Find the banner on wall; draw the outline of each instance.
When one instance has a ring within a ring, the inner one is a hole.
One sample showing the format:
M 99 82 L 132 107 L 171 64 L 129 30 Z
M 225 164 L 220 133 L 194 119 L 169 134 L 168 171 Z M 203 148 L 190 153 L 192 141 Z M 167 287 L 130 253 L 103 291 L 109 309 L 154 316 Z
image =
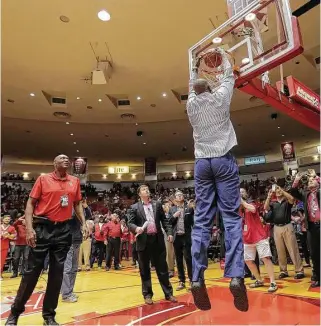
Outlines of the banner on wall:
M 292 142 L 283 142 L 285 143 L 281 143 L 281 149 L 283 160 L 283 162 L 291 162 L 296 160 L 295 150 L 294 147 L 294 143 Z
M 76 157 L 72 159 L 72 175 L 73 175 L 82 179 L 85 177 L 86 177 L 88 169 L 88 159 L 84 157 Z

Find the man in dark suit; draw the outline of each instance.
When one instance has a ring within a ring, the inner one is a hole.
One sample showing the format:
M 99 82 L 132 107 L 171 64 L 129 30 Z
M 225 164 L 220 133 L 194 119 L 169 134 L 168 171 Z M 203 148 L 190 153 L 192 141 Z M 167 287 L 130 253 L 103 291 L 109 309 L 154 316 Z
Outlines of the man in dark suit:
M 185 271 L 184 267 L 183 258 L 185 259 L 188 275 L 190 282 L 192 281 L 192 267 L 191 244 L 192 246 L 191 237 L 191 233 L 194 221 L 194 213 L 193 209 L 188 207 L 184 200 L 184 194 L 180 191 L 176 191 L 175 196 L 175 206 L 171 207 L 169 214 L 169 222 L 171 223 L 173 230 L 174 249 L 176 258 L 179 281 L 179 284 L 176 290 L 179 291 L 185 288 Z
M 172 229 L 166 217 L 160 202 L 150 200 L 150 194 L 148 186 L 142 184 L 138 189 L 139 200 L 136 204 L 132 205 L 128 213 L 128 222 L 129 230 L 136 235 L 136 248 L 138 255 L 138 259 L 141 279 L 142 281 L 142 292 L 146 304 L 153 304 L 152 299 L 153 295 L 151 279 L 150 263 L 151 259 L 155 265 L 156 272 L 161 286 L 165 295 L 165 299 L 172 302 L 177 302 L 176 298 L 173 295 L 173 290 L 169 280 L 168 266 L 166 260 L 166 250 L 162 228 L 162 226 L 168 236 L 168 240 L 172 242 Z
M 303 202 L 304 207 L 305 219 L 305 225 L 307 229 L 308 235 L 308 240 L 310 245 L 311 255 L 315 276 L 315 280 L 310 287 L 315 288 L 320 287 L 320 179 L 315 173 L 313 169 L 308 172 L 308 186 L 304 189 L 298 189 L 299 184 L 304 174 L 300 173 L 297 174 L 292 186 L 290 193 L 297 199 Z

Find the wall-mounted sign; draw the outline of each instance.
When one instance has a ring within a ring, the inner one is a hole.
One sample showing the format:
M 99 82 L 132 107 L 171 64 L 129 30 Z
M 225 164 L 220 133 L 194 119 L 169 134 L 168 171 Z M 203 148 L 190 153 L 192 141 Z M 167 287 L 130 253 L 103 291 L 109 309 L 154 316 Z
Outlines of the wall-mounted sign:
M 129 166 L 119 166 L 115 167 L 108 167 L 108 174 L 125 174 L 129 173 Z
M 295 161 L 296 159 L 295 151 L 294 147 L 294 143 L 292 142 L 283 142 L 285 143 L 281 143 L 281 148 L 283 159 L 284 162 L 288 162 Z
M 321 154 L 321 146 L 317 146 L 317 150 L 318 154 Z
M 262 156 L 248 157 L 244 158 L 244 164 L 247 165 L 266 164 L 264 163 L 266 163 L 266 159 L 264 155 L 260 155 Z

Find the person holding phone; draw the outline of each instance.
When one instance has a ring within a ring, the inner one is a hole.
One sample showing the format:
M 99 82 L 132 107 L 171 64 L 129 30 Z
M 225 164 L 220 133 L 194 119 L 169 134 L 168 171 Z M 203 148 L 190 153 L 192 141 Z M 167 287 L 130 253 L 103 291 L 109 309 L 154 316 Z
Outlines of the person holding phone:
M 315 280 L 311 287 L 320 287 L 320 178 L 316 174 L 314 170 L 308 170 L 308 186 L 304 189 L 298 189 L 299 184 L 301 179 L 304 174 L 300 173 L 297 174 L 293 183 L 290 191 L 293 196 L 299 200 L 303 202 L 304 208 L 305 226 L 306 224 L 308 235 L 308 240 L 310 245 L 311 255 L 315 277 Z
M 280 270 L 279 279 L 282 279 L 288 277 L 286 248 L 288 251 L 295 268 L 295 279 L 300 279 L 305 278 L 302 261 L 299 252 L 298 244 L 296 238 L 293 226 L 291 222 L 291 212 L 294 202 L 294 197 L 277 185 L 274 185 L 270 191 L 264 205 L 264 209 L 266 213 L 265 219 L 266 221 L 274 224 L 274 240 L 276 245 Z M 276 195 L 276 201 L 271 202 L 272 195 Z

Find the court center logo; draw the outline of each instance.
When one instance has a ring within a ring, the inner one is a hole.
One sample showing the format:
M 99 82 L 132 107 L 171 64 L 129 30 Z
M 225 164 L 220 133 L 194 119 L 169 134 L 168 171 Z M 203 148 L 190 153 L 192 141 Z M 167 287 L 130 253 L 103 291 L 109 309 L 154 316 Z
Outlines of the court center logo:
M 25 312 L 21 316 L 35 314 L 40 312 L 42 311 L 43 303 L 45 292 L 37 292 L 32 294 L 30 298 L 27 302 L 25 308 Z M 2 300 L 1 305 L 1 319 L 7 319 L 10 313 L 11 306 L 14 302 L 15 296 L 7 296 Z

